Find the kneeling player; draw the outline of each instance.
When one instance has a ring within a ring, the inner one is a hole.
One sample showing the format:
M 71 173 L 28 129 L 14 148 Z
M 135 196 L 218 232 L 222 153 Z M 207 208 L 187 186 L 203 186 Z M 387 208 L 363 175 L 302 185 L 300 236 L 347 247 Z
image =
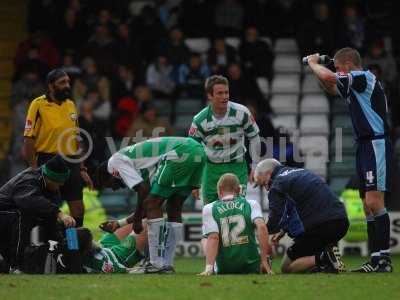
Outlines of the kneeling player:
M 286 233 L 294 239 L 294 243 L 287 251 L 282 263 L 282 273 L 293 273 L 306 271 L 312 269 L 316 271 L 337 273 L 344 270 L 336 244 L 347 232 L 349 224 L 344 206 L 320 177 L 304 169 L 284 167 L 276 159 L 266 159 L 258 163 L 255 172 L 255 178 L 258 185 L 266 187 L 269 191 L 268 195 L 270 212 L 267 227 L 272 236 L 272 243 L 277 244 L 280 238 Z
M 113 233 L 107 233 L 102 236 L 98 243 L 92 243 L 92 247 L 85 252 L 84 262 L 84 267 L 88 273 L 128 273 L 140 260 L 144 258 L 143 254 L 146 246 L 147 246 L 147 227 L 137 236 L 132 230 L 132 225 L 127 225 L 117 230 Z M 86 235 L 90 235 L 90 231 L 84 228 L 77 228 L 78 232 L 83 231 L 80 235 L 81 237 L 83 232 Z
M 205 271 L 199 275 L 211 275 L 215 273 L 221 274 L 272 273 L 269 261 L 269 240 L 267 228 L 258 202 L 251 200 L 247 201 L 244 197 L 240 196 L 240 183 L 238 177 L 232 173 L 227 173 L 220 178 L 217 185 L 219 200 L 206 205 L 203 210 L 203 215 L 204 233 L 207 237 L 206 246 L 206 266 Z M 257 230 L 259 246 L 257 244 L 255 234 L 255 229 Z
M 115 154 L 98 168 L 95 180 L 97 187 L 110 187 L 114 189 L 126 186 L 138 192 L 138 202 L 136 211 L 125 219 L 117 221 L 109 221 L 103 224 L 103 229 L 112 232 L 123 225 L 132 223 L 134 231 L 138 234 L 142 229 L 142 218 L 146 215 L 148 226 L 148 236 L 150 263 L 143 268 L 136 271 L 140 273 L 169 273 L 174 272 L 173 263 L 176 245 L 182 235 L 182 222 L 181 213 L 183 203 L 193 189 L 199 188 L 203 168 L 205 160 L 205 154 L 202 146 L 192 138 L 170 137 L 152 139 L 124 148 Z M 168 220 L 165 224 L 163 216 L 162 203 L 168 198 L 166 208 Z

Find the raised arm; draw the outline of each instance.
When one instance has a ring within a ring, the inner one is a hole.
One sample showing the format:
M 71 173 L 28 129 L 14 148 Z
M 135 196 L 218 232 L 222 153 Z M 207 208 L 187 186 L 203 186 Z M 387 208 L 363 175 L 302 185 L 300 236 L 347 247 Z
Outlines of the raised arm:
M 335 95 L 337 94 L 336 83 L 337 79 L 336 74 L 327 68 L 319 64 L 318 63 L 319 58 L 319 54 L 314 54 L 307 57 L 308 59 L 308 64 L 311 69 L 315 75 L 321 83 L 326 91 L 330 94 Z

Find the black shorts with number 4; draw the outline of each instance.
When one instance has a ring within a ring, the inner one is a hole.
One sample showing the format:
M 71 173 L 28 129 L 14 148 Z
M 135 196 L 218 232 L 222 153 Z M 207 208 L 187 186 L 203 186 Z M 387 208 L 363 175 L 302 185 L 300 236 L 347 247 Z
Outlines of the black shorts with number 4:
M 389 139 L 385 138 L 376 138 L 372 139 L 368 139 L 357 141 L 356 164 L 356 168 L 360 183 L 359 189 L 361 198 L 365 198 L 365 192 L 372 191 L 390 192 L 391 166 L 391 144 Z
M 317 254 L 324 250 L 328 246 L 332 245 L 336 245 L 346 234 L 349 226 L 348 218 L 342 218 L 344 219 L 339 219 L 327 221 L 323 223 L 317 225 L 312 228 L 306 230 L 305 233 L 298 237 L 294 238 L 294 242 L 287 250 L 287 254 L 289 258 L 293 261 L 301 257 L 312 256 Z

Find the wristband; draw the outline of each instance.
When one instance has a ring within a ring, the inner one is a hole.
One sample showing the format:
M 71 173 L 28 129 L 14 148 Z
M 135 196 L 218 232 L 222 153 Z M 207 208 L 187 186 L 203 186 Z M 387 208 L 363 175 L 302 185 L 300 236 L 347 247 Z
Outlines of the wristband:
M 205 270 L 205 272 L 210 273 L 214 273 L 214 266 L 210 264 L 207 264 Z
M 122 219 L 121 219 L 117 221 L 117 222 L 120 228 L 121 227 L 122 227 L 128 224 L 128 223 L 126 218 Z

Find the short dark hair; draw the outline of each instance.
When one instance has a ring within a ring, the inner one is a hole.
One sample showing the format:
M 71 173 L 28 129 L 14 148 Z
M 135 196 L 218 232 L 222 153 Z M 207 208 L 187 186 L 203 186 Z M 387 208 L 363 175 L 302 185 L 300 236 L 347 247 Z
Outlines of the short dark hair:
M 106 160 L 98 165 L 94 173 L 93 180 L 94 186 L 96 189 L 100 189 L 104 187 L 104 183 L 112 176 L 108 171 L 108 160 Z
M 229 85 L 229 82 L 227 78 L 221 75 L 211 75 L 213 76 L 208 77 L 205 82 L 205 90 L 207 94 L 213 94 L 213 91 L 214 85 L 218 84 Z
M 356 49 L 348 47 L 346 47 L 337 51 L 334 57 L 334 60 L 336 60 L 340 62 L 341 63 L 348 61 L 352 62 L 355 66 L 361 66 L 362 64 L 362 62 L 360 54 Z
M 93 236 L 91 232 L 88 228 L 82 227 L 78 227 L 80 228 L 76 228 L 79 246 L 79 251 L 82 253 L 87 253 L 91 249 L 93 238 Z

